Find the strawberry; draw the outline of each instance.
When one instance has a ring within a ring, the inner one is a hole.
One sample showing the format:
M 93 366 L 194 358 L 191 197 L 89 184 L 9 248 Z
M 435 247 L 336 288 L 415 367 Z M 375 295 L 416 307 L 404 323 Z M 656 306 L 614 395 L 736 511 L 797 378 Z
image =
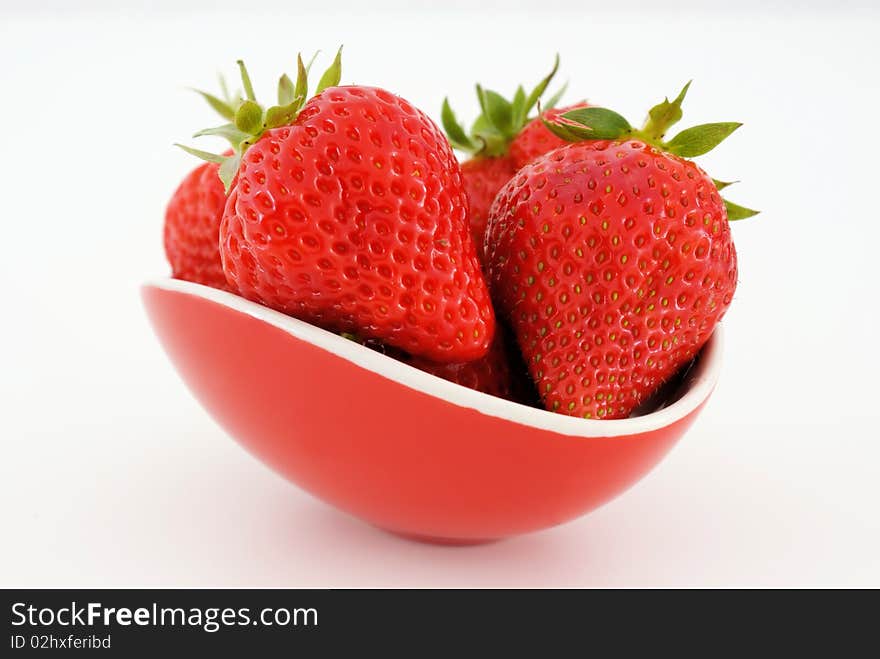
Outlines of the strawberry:
M 413 356 L 375 340 L 366 340 L 354 334 L 344 333 L 344 337 L 354 341 L 397 360 L 436 376 L 469 388 L 498 397 L 525 404 L 532 404 L 536 398 L 527 372 L 518 353 L 518 349 L 502 327 L 498 326 L 494 339 L 487 354 L 482 358 L 468 362 L 442 363 L 419 357 Z
M 224 188 L 218 176 L 219 165 L 209 162 L 200 166 L 188 174 L 175 191 L 166 208 L 164 231 L 164 244 L 166 256 L 174 277 L 225 290 L 233 290 L 227 281 L 223 271 L 219 249 L 219 227 L 226 200 Z M 233 118 L 238 101 L 232 99 L 226 91 L 225 83 L 221 77 L 224 99 L 196 90 L 221 115 L 228 119 Z
M 441 115 L 443 126 L 452 145 L 471 156 L 462 165 L 462 174 L 469 201 L 471 231 L 481 260 L 483 259 L 485 231 L 489 208 L 496 194 L 520 166 L 513 157 L 513 147 L 524 127 L 532 125 L 538 119 L 530 119 L 528 115 L 537 104 L 558 69 L 559 59 L 557 55 L 552 71 L 527 95 L 522 85 L 518 87 L 512 99 L 508 100 L 498 93 L 477 85 L 477 95 L 481 111 L 469 134 L 460 124 L 450 106 L 448 98 L 444 100 Z M 564 87 L 547 103 L 552 108 L 564 91 Z M 563 141 L 554 137 L 541 125 L 542 130 L 559 142 L 550 148 L 558 147 Z M 523 145 L 532 145 L 534 140 Z
M 737 261 L 728 221 L 756 214 L 722 199 L 718 190 L 726 185 L 712 179 L 688 158 L 708 152 L 740 125 L 735 123 L 708 124 L 689 128 L 665 142 L 666 130 L 679 120 L 687 85 L 675 100 L 654 106 L 644 127 L 637 131 L 620 115 L 604 108 L 589 107 L 567 112 L 545 124 L 557 136 L 577 143 L 558 148 L 523 167 L 498 195 L 490 213 L 487 244 L 488 273 L 500 314 L 507 316 L 547 409 L 570 415 L 606 419 L 625 417 L 699 351 L 732 300 L 737 280 Z
M 308 72 L 299 57 L 297 83 L 283 75 L 279 83 L 279 105 L 265 109 L 256 103 L 247 70 L 239 63 L 246 96 L 231 123 L 199 133 L 224 136 L 232 142 L 235 154 L 226 158 L 190 149 L 191 153 L 218 163 L 228 194 L 220 229 L 220 253 L 226 277 L 245 297 L 333 331 L 353 332 L 439 362 L 464 361 L 481 358 L 488 352 L 495 330 L 494 315 L 468 226 L 468 208 L 460 170 L 450 146 L 434 122 L 407 101 L 381 88 L 339 85 L 341 66 L 339 53 L 308 101 Z
M 467 362 L 451 363 L 438 363 L 418 357 L 405 357 L 401 359 L 414 367 L 460 385 L 485 393 L 510 400 L 517 400 L 508 351 L 501 331 L 497 331 L 488 353 L 480 359 Z
M 164 231 L 164 246 L 167 259 L 171 266 L 173 277 L 231 291 L 223 271 L 219 249 L 219 227 L 226 200 L 223 185 L 218 176 L 218 164 L 205 163 L 189 173 L 176 190 L 166 208 Z
M 589 107 L 585 101 L 562 108 L 550 108 L 543 111 L 540 116 L 530 120 L 509 145 L 509 157 L 517 170 L 544 154 L 554 149 L 566 145 L 568 141 L 556 135 L 546 127 L 544 121 L 557 121 L 559 117 L 569 111 Z
M 471 233 L 478 255 L 482 263 L 484 256 L 484 241 L 488 212 L 497 193 L 517 170 L 511 158 L 504 156 L 492 157 L 476 156 L 462 163 L 461 168 L 463 181 L 469 204 Z

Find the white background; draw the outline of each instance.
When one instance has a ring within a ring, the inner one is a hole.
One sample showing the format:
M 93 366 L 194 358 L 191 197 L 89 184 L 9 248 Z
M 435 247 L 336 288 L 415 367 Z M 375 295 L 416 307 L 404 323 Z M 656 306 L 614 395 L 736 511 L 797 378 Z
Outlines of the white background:
M 644 3 L 627 13 L 609 13 L 581 1 L 566 7 L 508 1 L 476 13 L 463 2 L 447 3 L 444 15 L 379 1 L 367 15 L 334 1 L 332 15 L 297 10 L 294 2 L 262 2 L 240 15 L 232 2 L 101 3 L 47 3 L 26 9 L 0 2 L 0 271 L 3 307 L 0 337 L 0 585 L 509 586 L 699 586 L 703 585 L 880 586 L 880 452 L 877 333 L 880 220 L 877 130 L 880 15 L 851 2 L 809 3 L 807 9 L 767 3 Z M 139 301 L 138 282 L 167 273 L 160 242 L 164 204 L 193 161 L 170 145 L 214 120 L 186 86 L 214 87 L 214 74 L 244 56 L 264 97 L 282 66 L 292 70 L 296 50 L 332 49 L 345 43 L 344 81 L 387 86 L 436 116 L 445 93 L 468 119 L 476 112 L 471 84 L 477 80 L 509 93 L 518 81 L 536 82 L 559 50 L 571 100 L 586 96 L 639 120 L 648 106 L 694 78 L 684 121 L 741 120 L 747 125 L 701 163 L 718 179 L 742 179 L 729 196 L 764 213 L 734 227 L 742 277 L 727 323 L 726 361 L 720 385 L 702 417 L 668 458 L 635 488 L 595 513 L 556 529 L 483 547 L 441 548 L 399 541 L 315 501 L 256 462 L 218 428 L 184 388 L 152 335 Z

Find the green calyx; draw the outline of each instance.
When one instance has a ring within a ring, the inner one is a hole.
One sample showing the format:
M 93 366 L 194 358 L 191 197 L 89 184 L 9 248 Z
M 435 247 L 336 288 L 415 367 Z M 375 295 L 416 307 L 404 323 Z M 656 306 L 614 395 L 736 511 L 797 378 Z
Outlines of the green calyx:
M 180 144 L 176 145 L 188 153 L 206 161 L 220 164 L 219 173 L 227 193 L 238 169 L 244 152 L 268 130 L 293 123 L 309 96 L 308 74 L 315 57 L 306 65 L 299 54 L 297 60 L 297 75 L 295 83 L 285 73 L 279 79 L 277 93 L 277 104 L 265 108 L 257 102 L 248 71 L 241 59 L 237 62 L 239 69 L 245 97 L 229 96 L 222 78 L 223 99 L 202 91 L 196 90 L 216 112 L 229 122 L 222 125 L 198 131 L 193 137 L 210 136 L 219 136 L 229 141 L 234 154 L 228 156 L 211 153 Z M 338 85 L 341 79 L 341 46 L 332 63 L 320 78 L 313 95 L 317 95 L 329 87 Z
M 207 92 L 197 89 L 191 89 L 201 96 L 209 105 L 213 109 L 223 118 L 233 122 L 237 108 L 242 101 L 240 92 L 236 91 L 234 94 L 230 94 L 224 77 L 220 74 L 219 81 L 222 97 L 219 97 Z
M 508 99 L 497 92 L 484 88 L 477 83 L 476 90 L 481 112 L 468 132 L 462 127 L 451 108 L 448 98 L 444 99 L 441 115 L 442 124 L 453 147 L 471 155 L 490 156 L 499 156 L 505 154 L 511 141 L 517 136 L 528 122 L 533 119 L 529 114 L 537 105 L 557 71 L 560 57 L 556 55 L 552 70 L 527 94 L 522 84 L 517 88 L 512 98 Z M 544 104 L 545 108 L 555 107 L 565 90 L 565 85 Z
M 672 102 L 667 98 L 650 109 L 645 124 L 639 129 L 632 127 L 624 117 L 610 109 L 598 107 L 590 107 L 571 110 L 551 120 L 542 117 L 542 121 L 551 132 L 563 139 L 574 142 L 588 140 L 639 140 L 665 151 L 684 158 L 691 158 L 708 153 L 743 124 L 733 122 L 701 124 L 683 130 L 667 140 L 666 135 L 670 128 L 682 118 L 682 103 L 692 82 L 688 82 Z M 729 220 L 740 220 L 756 215 L 759 211 L 746 208 L 724 199 Z M 719 191 L 732 184 L 712 179 Z

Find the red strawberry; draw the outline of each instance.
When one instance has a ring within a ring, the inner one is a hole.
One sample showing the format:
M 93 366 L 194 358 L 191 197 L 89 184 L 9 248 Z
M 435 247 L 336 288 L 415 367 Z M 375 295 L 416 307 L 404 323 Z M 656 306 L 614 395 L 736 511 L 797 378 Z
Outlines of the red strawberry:
M 652 109 L 644 129 L 634 130 L 622 116 L 601 108 L 586 108 L 565 113 L 547 126 L 561 137 L 586 141 L 556 149 L 521 169 L 497 196 L 490 214 L 487 255 L 489 274 L 500 312 L 508 316 L 546 408 L 588 418 L 623 418 L 696 354 L 730 304 L 737 282 L 736 255 L 727 220 L 752 216 L 754 212 L 724 201 L 717 191 L 721 186 L 685 157 L 705 154 L 740 124 L 709 124 L 687 129 L 666 143 L 665 130 L 679 119 L 686 87 L 674 102 L 665 101 Z
M 536 398 L 527 372 L 518 353 L 518 349 L 505 331 L 499 326 L 489 351 L 483 358 L 467 362 L 445 363 L 435 362 L 424 358 L 412 356 L 375 340 L 365 340 L 353 334 L 342 334 L 347 338 L 433 375 L 472 389 L 498 397 L 525 404 L 533 404 Z
M 461 166 L 463 182 L 469 202 L 470 216 L 470 224 L 473 238 L 480 260 L 483 260 L 484 248 L 483 244 L 488 216 L 488 212 L 497 193 L 501 188 L 513 175 L 517 170 L 510 158 L 505 156 L 476 156 L 464 162 Z
M 226 200 L 224 188 L 218 176 L 218 164 L 206 163 L 192 171 L 180 184 L 169 202 L 166 210 L 164 230 L 164 248 L 174 277 L 226 290 L 233 290 L 227 281 L 223 271 L 219 250 L 219 227 Z M 225 99 L 223 100 L 205 92 L 197 92 L 222 116 L 231 120 L 234 116 L 238 101 L 232 99 L 226 91 L 225 82 L 221 79 Z M 231 150 L 224 155 L 232 155 Z
M 516 137 L 510 142 L 508 154 L 517 170 L 544 154 L 569 143 L 568 141 L 552 133 L 545 125 L 543 121 L 557 121 L 560 116 L 572 110 L 589 107 L 585 101 L 563 108 L 551 108 L 543 111 L 542 115 L 529 121 Z
M 318 84 L 316 95 L 307 101 L 307 74 L 300 58 L 296 85 L 283 75 L 279 87 L 279 106 L 265 110 L 255 102 L 249 77 L 240 63 L 247 100 L 242 102 L 232 123 L 206 133 L 226 135 L 234 143 L 235 155 L 229 159 L 194 152 L 221 163 L 220 174 L 230 189 L 220 229 L 220 247 L 224 271 L 243 296 L 325 328 L 378 339 L 413 354 L 444 362 L 478 359 L 487 353 L 495 331 L 494 315 L 469 230 L 466 199 L 460 169 L 448 143 L 434 123 L 405 100 L 377 87 L 338 86 L 341 68 L 339 55 Z
M 223 271 L 219 250 L 219 227 L 226 199 L 223 185 L 218 176 L 218 164 L 205 163 L 194 170 L 182 181 L 172 197 L 166 209 L 164 232 L 164 244 L 166 256 L 171 266 L 173 277 L 231 291 Z
M 552 70 L 527 96 L 522 86 L 518 87 L 512 99 L 508 100 L 496 92 L 477 86 L 477 94 L 482 112 L 468 134 L 458 121 L 449 104 L 448 99 L 444 100 L 441 119 L 452 146 L 472 156 L 462 164 L 462 174 L 469 200 L 471 231 L 482 261 L 486 222 L 490 206 L 496 194 L 520 166 L 512 156 L 512 148 L 525 126 L 531 126 L 537 119 L 530 120 L 528 115 L 536 105 L 558 69 L 559 60 L 557 56 Z M 563 92 L 563 88 L 548 103 L 552 107 Z
M 483 358 L 467 362 L 449 363 L 439 363 L 417 357 L 408 357 L 401 360 L 419 369 L 460 385 L 498 397 L 516 401 L 517 393 L 510 367 L 510 359 L 501 331 L 497 331 L 489 351 Z

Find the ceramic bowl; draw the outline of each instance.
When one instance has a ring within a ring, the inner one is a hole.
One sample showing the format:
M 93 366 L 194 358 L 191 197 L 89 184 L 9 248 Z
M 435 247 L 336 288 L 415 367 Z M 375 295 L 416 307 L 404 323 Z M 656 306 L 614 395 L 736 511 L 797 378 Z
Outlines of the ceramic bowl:
M 706 403 L 718 378 L 721 359 L 721 331 L 718 327 L 667 404 L 644 415 L 622 420 L 583 420 L 521 405 L 465 388 L 421 371 L 334 334 L 229 293 L 183 281 L 165 278 L 142 286 L 143 301 L 159 339 L 185 382 L 218 423 L 247 450 L 298 486 L 338 508 L 386 530 L 420 540 L 450 543 L 473 543 L 508 537 L 564 523 L 596 508 L 627 489 L 654 467 L 689 427 Z

